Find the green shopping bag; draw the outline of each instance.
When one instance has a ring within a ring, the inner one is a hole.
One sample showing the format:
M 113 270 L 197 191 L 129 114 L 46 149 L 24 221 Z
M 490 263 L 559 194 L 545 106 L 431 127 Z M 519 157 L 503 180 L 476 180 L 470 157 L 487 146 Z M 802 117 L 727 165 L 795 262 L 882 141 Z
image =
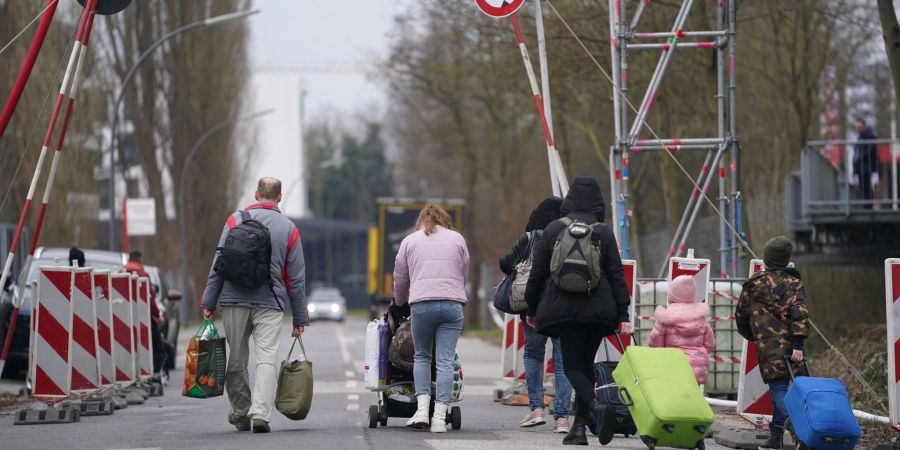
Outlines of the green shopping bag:
M 302 420 L 306 418 L 310 410 L 313 396 L 313 380 L 312 363 L 307 358 L 302 339 L 298 336 L 293 343 L 286 359 L 282 362 L 278 379 L 275 403 L 276 409 L 286 417 L 292 420 Z M 299 342 L 303 356 L 302 360 L 291 360 L 291 355 L 295 346 Z
M 217 329 L 213 321 L 204 319 L 197 331 L 190 340 L 187 351 L 184 375 L 184 382 L 182 392 L 183 396 L 195 398 L 209 398 L 223 395 L 226 367 L 226 338 L 219 337 Z

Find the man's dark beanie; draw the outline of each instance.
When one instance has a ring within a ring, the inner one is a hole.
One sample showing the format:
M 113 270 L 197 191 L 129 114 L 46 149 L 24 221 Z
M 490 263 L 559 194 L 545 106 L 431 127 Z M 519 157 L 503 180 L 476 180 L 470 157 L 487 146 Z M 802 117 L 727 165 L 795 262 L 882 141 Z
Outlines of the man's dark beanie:
M 787 267 L 790 262 L 794 246 L 791 240 L 784 236 L 779 236 L 769 240 L 765 245 L 764 254 L 764 262 L 767 268 L 782 268 Z

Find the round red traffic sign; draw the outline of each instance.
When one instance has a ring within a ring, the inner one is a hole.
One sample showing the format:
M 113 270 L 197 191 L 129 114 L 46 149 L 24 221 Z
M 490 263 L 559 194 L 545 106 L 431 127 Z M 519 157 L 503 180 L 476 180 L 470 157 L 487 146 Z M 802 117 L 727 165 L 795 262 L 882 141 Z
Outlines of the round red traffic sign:
M 524 0 L 475 0 L 475 3 L 481 11 L 490 16 L 496 18 L 501 18 L 506 17 L 516 12 L 524 4 Z

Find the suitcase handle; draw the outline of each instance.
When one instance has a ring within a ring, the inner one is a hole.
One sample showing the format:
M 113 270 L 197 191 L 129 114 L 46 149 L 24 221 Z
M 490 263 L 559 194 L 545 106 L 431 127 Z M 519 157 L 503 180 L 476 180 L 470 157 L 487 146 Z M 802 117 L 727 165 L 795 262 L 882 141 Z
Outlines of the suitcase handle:
M 791 359 L 790 355 L 785 355 L 784 358 L 791 380 L 794 381 L 795 375 L 793 368 L 793 362 Z M 808 363 L 808 359 L 804 358 L 802 361 L 804 367 L 808 375 L 811 376 L 811 372 Z
M 619 387 L 619 395 L 620 399 L 625 406 L 630 407 L 635 405 L 633 399 L 628 391 L 626 387 Z

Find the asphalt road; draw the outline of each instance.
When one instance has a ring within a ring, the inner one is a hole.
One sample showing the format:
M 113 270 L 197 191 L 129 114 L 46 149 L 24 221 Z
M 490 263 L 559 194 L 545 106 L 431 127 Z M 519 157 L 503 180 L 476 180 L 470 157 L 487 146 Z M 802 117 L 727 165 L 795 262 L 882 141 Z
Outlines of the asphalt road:
M 228 449 L 264 448 L 369 449 L 543 449 L 561 446 L 562 435 L 554 434 L 550 425 L 524 430 L 516 425 L 527 409 L 493 403 L 493 390 L 504 385 L 498 378 L 499 349 L 476 339 L 462 338 L 458 348 L 465 375 L 465 398 L 459 405 L 462 409 L 462 429 L 442 435 L 405 428 L 405 419 L 390 418 L 387 428 L 367 429 L 366 411 L 377 397 L 362 387 L 364 321 L 350 319 L 345 324 L 317 323 L 304 334 L 308 357 L 314 363 L 315 393 L 312 410 L 307 420 L 294 422 L 273 411 L 271 434 L 257 434 L 236 431 L 225 419 L 229 407 L 226 397 L 202 400 L 182 397 L 180 393 L 182 371 L 175 371 L 163 397 L 150 398 L 145 404 L 118 411 L 111 416 L 85 417 L 78 423 L 53 425 L 15 426 L 9 411 L 0 420 L 0 447 L 7 449 L 30 448 L 109 449 L 191 448 Z M 638 439 L 617 438 L 607 448 L 645 448 Z M 290 345 L 289 327 L 286 323 L 280 353 L 284 358 Z M 711 440 L 707 440 L 707 449 L 722 448 Z M 599 447 L 598 441 L 592 437 L 590 446 Z

